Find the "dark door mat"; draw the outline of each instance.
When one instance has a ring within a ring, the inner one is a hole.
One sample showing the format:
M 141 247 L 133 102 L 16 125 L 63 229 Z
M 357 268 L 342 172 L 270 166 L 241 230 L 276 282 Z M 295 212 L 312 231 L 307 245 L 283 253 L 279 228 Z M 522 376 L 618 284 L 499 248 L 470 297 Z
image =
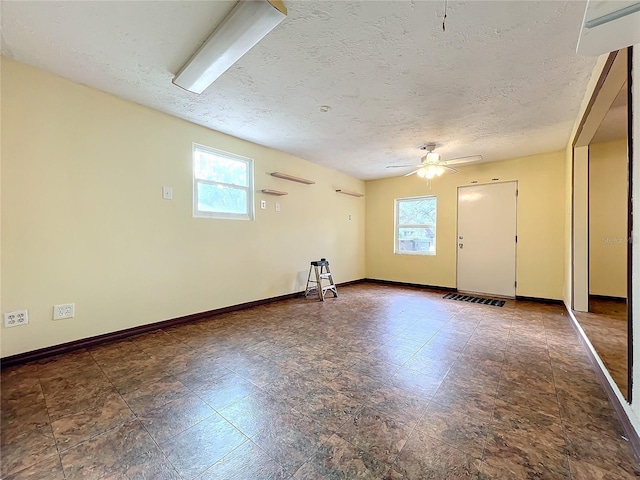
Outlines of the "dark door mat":
M 493 306 L 502 307 L 505 305 L 506 301 L 473 296 L 460 294 L 449 293 L 442 298 L 449 299 L 474 303 L 489 305 Z

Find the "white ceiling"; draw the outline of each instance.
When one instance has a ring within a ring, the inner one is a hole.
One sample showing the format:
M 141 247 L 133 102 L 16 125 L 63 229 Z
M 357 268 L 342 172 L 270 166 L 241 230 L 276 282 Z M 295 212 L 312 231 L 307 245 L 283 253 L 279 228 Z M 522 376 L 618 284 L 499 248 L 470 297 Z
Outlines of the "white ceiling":
M 232 7 L 234 2 L 208 1 L 64 1 L 1 1 L 2 54 L 90 86 L 240 138 L 272 147 L 366 180 L 405 173 L 402 169 L 385 169 L 388 164 L 418 163 L 422 143 L 437 142 L 444 159 L 481 153 L 488 162 L 565 148 L 596 58 L 579 57 L 575 52 L 585 1 L 479 1 L 449 2 L 445 33 L 442 29 L 443 1 L 313 1 L 285 0 L 289 17 L 200 96 L 182 90 L 170 83 L 173 76 Z M 320 113 L 320 105 L 331 105 L 329 113 Z

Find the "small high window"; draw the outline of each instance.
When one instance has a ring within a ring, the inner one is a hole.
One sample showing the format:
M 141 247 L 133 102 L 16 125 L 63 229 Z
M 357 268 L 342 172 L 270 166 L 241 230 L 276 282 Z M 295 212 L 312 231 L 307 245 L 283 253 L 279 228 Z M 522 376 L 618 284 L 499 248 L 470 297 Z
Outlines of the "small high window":
M 436 255 L 436 214 L 437 208 L 435 195 L 409 198 L 395 199 L 395 243 L 394 254 Z
M 202 217 L 253 220 L 254 216 L 253 183 L 253 160 L 251 159 L 199 145 L 193 143 L 193 213 L 195 217 Z

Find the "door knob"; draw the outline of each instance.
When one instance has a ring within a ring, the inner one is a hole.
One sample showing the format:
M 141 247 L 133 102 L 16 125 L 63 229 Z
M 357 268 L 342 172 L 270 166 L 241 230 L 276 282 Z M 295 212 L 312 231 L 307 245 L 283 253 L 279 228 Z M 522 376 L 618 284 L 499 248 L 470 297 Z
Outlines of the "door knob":
M 459 248 L 462 249 L 463 248 L 463 244 L 461 243 L 459 243 Z

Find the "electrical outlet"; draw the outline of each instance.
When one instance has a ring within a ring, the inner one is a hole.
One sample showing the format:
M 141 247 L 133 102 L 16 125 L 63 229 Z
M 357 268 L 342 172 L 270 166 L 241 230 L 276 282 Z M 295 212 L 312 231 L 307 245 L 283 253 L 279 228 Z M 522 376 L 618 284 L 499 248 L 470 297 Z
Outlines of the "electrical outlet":
M 260 203 L 260 208 L 262 209 L 266 209 L 266 200 L 261 200 Z
M 74 317 L 75 304 L 62 304 L 58 305 L 54 305 L 53 314 L 53 319 L 56 320 L 65 319 Z
M 20 326 L 28 324 L 28 314 L 27 310 L 19 310 L 21 311 L 16 311 L 5 313 L 4 316 L 5 327 L 11 327 Z
M 276 212 L 280 212 L 281 210 L 280 203 L 275 203 L 275 210 Z

